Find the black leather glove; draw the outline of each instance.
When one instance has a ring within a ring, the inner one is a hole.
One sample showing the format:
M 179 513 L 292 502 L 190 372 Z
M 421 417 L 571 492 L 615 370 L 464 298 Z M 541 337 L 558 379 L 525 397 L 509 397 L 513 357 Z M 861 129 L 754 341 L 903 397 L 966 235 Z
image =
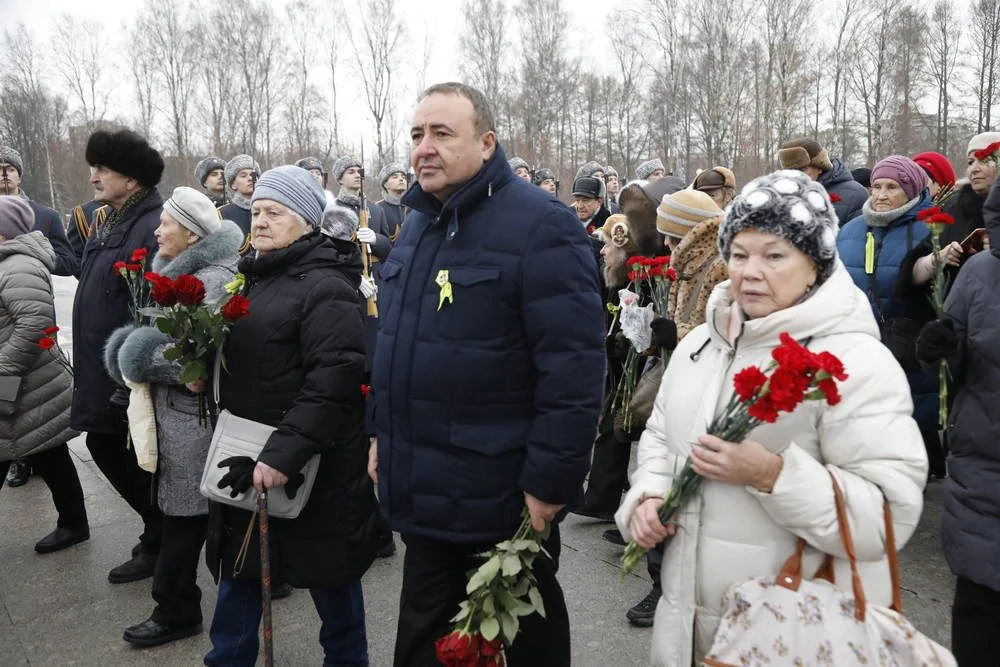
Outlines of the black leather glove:
M 954 331 L 954 322 L 950 319 L 929 321 L 921 330 L 916 341 L 916 356 L 918 360 L 927 363 L 937 362 L 941 359 L 946 359 L 960 352 L 961 346 L 958 334 Z
M 652 320 L 650 326 L 652 333 L 651 347 L 664 349 L 668 351 L 672 351 L 676 348 L 678 341 L 676 324 L 673 320 L 658 317 Z
M 289 476 L 287 481 L 284 486 L 285 492 L 289 499 L 294 499 L 299 489 L 305 483 L 305 477 L 300 471 Z
M 229 468 L 229 471 L 224 474 L 217 484 L 219 490 L 231 486 L 230 497 L 234 498 L 240 494 L 245 492 L 252 486 L 253 472 L 257 462 L 248 456 L 233 456 L 220 461 L 216 466 L 220 468 Z

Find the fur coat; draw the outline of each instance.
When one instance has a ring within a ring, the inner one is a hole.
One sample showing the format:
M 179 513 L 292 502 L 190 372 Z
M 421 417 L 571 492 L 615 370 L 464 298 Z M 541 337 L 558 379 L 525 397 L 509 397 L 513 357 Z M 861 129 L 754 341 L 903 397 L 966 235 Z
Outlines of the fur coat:
M 180 382 L 181 365 L 166 360 L 163 353 L 172 340 L 154 326 L 136 327 L 123 327 L 112 334 L 105 349 L 105 361 L 109 374 L 120 384 L 125 376 L 131 380 L 151 383 L 153 391 L 159 454 L 157 474 L 158 480 L 158 503 L 163 513 L 174 516 L 193 516 L 207 513 L 208 506 L 198 489 L 212 433 L 208 420 L 199 418 L 198 397 L 187 390 Z M 205 284 L 205 303 L 214 304 L 226 295 L 225 284 L 233 279 L 243 233 L 235 223 L 223 220 L 219 230 L 193 244 L 172 259 L 156 256 L 152 263 L 152 271 L 173 278 L 186 274 L 193 274 Z
M 677 271 L 678 277 L 669 290 L 668 315 L 676 323 L 678 340 L 682 339 L 696 327 L 705 321 L 705 313 L 709 298 L 715 286 L 729 277 L 725 260 L 720 256 L 717 245 L 718 230 L 723 218 L 719 216 L 701 222 L 685 235 L 672 253 L 671 267 Z

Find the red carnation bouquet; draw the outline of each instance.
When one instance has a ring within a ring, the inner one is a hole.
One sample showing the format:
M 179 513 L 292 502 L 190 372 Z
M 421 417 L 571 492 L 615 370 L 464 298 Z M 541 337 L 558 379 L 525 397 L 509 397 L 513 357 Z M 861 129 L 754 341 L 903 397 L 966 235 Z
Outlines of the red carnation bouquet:
M 793 412 L 805 400 L 825 400 L 830 406 L 839 403 L 840 395 L 836 381 L 844 381 L 848 377 L 840 360 L 829 352 L 812 353 L 786 333 L 780 333 L 780 346 L 772 350 L 772 360 L 766 370 L 771 372 L 770 376 L 756 366 L 749 366 L 734 375 L 734 392 L 722 413 L 714 418 L 706 432 L 725 441 L 737 443 L 742 442 L 752 430 L 762 424 L 775 422 L 781 412 Z M 659 518 L 664 525 L 668 525 L 698 491 L 703 478 L 693 471 L 689 457 L 667 494 L 658 512 Z M 624 576 L 634 570 L 647 550 L 631 541 L 626 547 L 621 560 L 620 576 Z
M 946 228 L 954 223 L 954 217 L 941 211 L 940 207 L 932 206 L 918 213 L 917 218 L 929 226 L 934 260 L 934 277 L 932 282 L 930 299 L 936 315 L 939 320 L 944 318 L 944 300 L 949 288 L 950 280 L 944 271 L 945 263 L 939 259 L 941 248 L 940 238 Z M 947 419 L 948 411 L 947 404 L 949 371 L 946 359 L 941 359 L 939 367 L 939 423 L 942 429 L 947 428 Z
M 512 645 L 519 630 L 519 618 L 534 613 L 545 616 L 543 601 L 532 570 L 534 560 L 538 557 L 551 557 L 541 544 L 551 531 L 548 524 L 543 531 L 535 531 L 531 524 L 530 516 L 525 508 L 522 517 L 522 522 L 512 539 L 500 542 L 491 550 L 479 555 L 484 563 L 468 573 L 467 598 L 461 602 L 458 614 L 451 619 L 453 631 L 435 641 L 436 658 L 447 667 L 501 667 L 506 664 L 504 647 Z
M 183 274 L 174 279 L 148 271 L 144 277 L 150 288 L 150 295 L 156 306 L 143 309 L 143 314 L 152 318 L 157 328 L 175 341 L 163 352 L 166 360 L 178 362 L 181 367 L 180 381 L 184 383 L 207 379 L 209 365 L 224 344 L 232 323 L 249 315 L 249 300 L 241 294 L 235 292 L 214 305 L 205 304 L 205 286 L 195 275 Z M 199 397 L 200 417 L 204 417 L 204 399 L 202 393 Z
M 145 246 L 132 250 L 129 262 L 118 261 L 113 264 L 113 271 L 125 281 L 130 299 L 130 312 L 134 326 L 141 326 L 143 317 L 142 310 L 149 306 L 149 291 L 147 282 L 143 279 L 148 252 Z

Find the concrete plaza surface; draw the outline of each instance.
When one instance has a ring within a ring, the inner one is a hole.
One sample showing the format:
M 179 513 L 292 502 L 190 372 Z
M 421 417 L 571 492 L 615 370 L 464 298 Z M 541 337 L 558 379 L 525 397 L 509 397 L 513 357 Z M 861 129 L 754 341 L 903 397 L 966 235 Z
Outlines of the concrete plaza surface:
M 120 639 L 124 627 L 146 619 L 151 611 L 150 580 L 120 585 L 108 584 L 107 572 L 126 558 L 139 533 L 139 520 L 101 476 L 79 437 L 70 444 L 84 489 L 91 526 L 91 539 L 61 552 L 40 557 L 31 546 L 55 526 L 55 512 L 44 483 L 34 476 L 25 487 L 0 489 L 0 665 L 197 665 L 208 648 L 207 629 L 215 602 L 215 586 L 204 567 L 200 574 L 207 633 L 157 648 L 136 650 Z M 563 546 L 560 575 L 570 614 L 574 665 L 589 667 L 647 665 L 650 630 L 630 627 L 623 612 L 648 592 L 649 582 L 644 570 L 621 580 L 616 576 L 620 549 L 600 539 L 607 525 L 571 515 L 562 525 Z M 937 481 L 928 488 L 924 513 L 918 530 L 901 555 L 904 611 L 916 627 L 947 647 L 950 634 L 949 611 L 954 581 L 942 558 L 937 540 L 943 484 Z M 397 556 L 377 561 L 364 577 L 371 664 L 376 667 L 391 665 L 403 556 L 402 544 Z M 275 662 L 280 665 L 315 665 L 323 662 L 318 640 L 319 623 L 307 591 L 296 591 L 290 598 L 274 602 Z M 56 278 L 57 304 L 61 342 L 69 347 L 73 280 Z

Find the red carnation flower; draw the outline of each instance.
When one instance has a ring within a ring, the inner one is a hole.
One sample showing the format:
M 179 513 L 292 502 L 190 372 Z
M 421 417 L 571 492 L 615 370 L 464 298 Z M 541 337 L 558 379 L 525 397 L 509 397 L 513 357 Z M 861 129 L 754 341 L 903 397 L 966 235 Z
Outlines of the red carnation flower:
M 741 401 L 747 401 L 754 397 L 767 381 L 767 377 L 761 369 L 755 366 L 749 366 L 736 374 L 733 381 L 735 386 L 735 390 Z
M 993 142 L 985 148 L 973 152 L 973 155 L 976 160 L 983 161 L 990 158 L 1000 150 L 1000 142 Z
M 677 281 L 678 277 L 678 274 L 675 268 L 671 267 L 665 271 L 665 275 L 667 279 L 673 282 Z
M 941 213 L 941 209 L 936 206 L 932 206 L 918 212 L 917 217 L 918 220 L 923 221 L 936 215 Z
M 831 203 L 837 203 L 841 201 L 842 197 L 835 193 L 830 193 L 829 196 Z
M 57 326 L 50 326 L 43 329 L 43 334 L 49 336 L 58 332 L 60 328 Z
M 136 263 L 129 263 L 125 265 L 126 270 L 133 272 L 137 272 L 141 270 L 142 266 Z
M 131 261 L 135 263 L 139 263 L 145 260 L 148 254 L 148 250 L 144 247 L 133 250 L 131 257 Z
M 833 379 L 829 379 L 820 380 L 817 385 L 820 392 L 822 392 L 826 399 L 828 405 L 833 406 L 837 405 L 842 400 L 836 384 Z
M 43 337 L 38 341 L 38 345 L 41 349 L 46 350 L 52 349 L 56 345 L 55 340 L 49 337 Z
M 760 421 L 768 423 L 772 423 L 776 421 L 778 416 L 778 412 L 771 400 L 770 395 L 765 395 L 748 407 L 748 414 L 752 417 Z
M 113 265 L 113 269 L 115 273 L 120 273 L 124 270 L 126 270 L 126 262 L 122 261 L 116 261 Z
M 204 283 L 193 275 L 185 274 L 181 274 L 174 282 L 174 289 L 177 296 L 177 300 L 181 305 L 190 306 L 196 306 L 200 304 L 204 301 L 205 295 Z
M 220 310 L 220 313 L 225 320 L 232 322 L 243 318 L 249 316 L 249 301 L 244 295 L 236 294 L 229 298 Z
M 361 392 L 362 396 L 367 398 L 371 391 L 371 389 L 370 385 L 365 384 L 361 384 Z
M 846 380 L 848 376 L 845 371 L 843 364 L 836 356 L 829 352 L 824 351 L 814 356 L 819 369 L 833 378 L 842 381 Z

